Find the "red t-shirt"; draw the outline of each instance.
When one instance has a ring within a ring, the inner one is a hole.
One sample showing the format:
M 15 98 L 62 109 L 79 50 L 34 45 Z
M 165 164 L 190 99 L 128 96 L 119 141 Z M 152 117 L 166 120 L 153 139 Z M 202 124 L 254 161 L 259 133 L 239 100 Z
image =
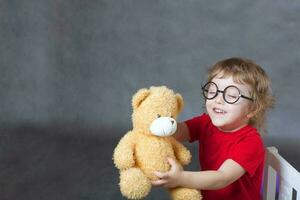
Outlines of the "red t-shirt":
M 228 133 L 220 131 L 218 128 L 213 125 L 210 118 L 206 113 L 202 115 L 186 121 L 190 134 L 190 142 L 199 141 L 199 157 L 201 168 L 201 170 L 218 170 L 224 161 L 228 159 L 232 159 L 240 165 L 246 170 L 245 174 L 233 183 L 224 188 L 217 190 L 202 190 L 202 194 L 205 200 L 261 200 L 260 189 L 262 181 L 264 161 L 264 156 L 265 150 L 263 142 L 259 134 L 256 129 L 249 125 L 246 126 L 237 131 Z

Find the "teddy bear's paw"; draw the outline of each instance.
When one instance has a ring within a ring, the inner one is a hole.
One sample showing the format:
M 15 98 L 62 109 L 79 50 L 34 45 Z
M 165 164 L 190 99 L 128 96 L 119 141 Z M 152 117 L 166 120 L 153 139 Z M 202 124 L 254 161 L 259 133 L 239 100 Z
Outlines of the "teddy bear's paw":
M 135 163 L 134 160 L 132 153 L 128 153 L 125 151 L 124 150 L 122 155 L 121 153 L 118 154 L 116 150 L 115 152 L 117 153 L 115 153 L 113 158 L 115 166 L 119 169 L 121 170 L 128 169 L 133 166 L 134 166 Z
M 191 155 L 189 151 L 183 151 L 178 155 L 179 159 L 178 157 L 180 163 L 183 165 L 188 165 L 191 161 Z
M 179 188 L 174 188 L 170 189 L 170 192 L 173 200 L 201 200 L 202 198 L 202 197 L 199 191 L 195 189 L 184 188 L 178 187 Z
M 141 199 L 148 195 L 151 189 L 151 183 L 149 179 L 148 179 L 140 169 L 136 168 L 129 168 L 131 169 L 121 171 L 120 174 L 120 188 L 122 195 L 128 198 L 129 199 Z

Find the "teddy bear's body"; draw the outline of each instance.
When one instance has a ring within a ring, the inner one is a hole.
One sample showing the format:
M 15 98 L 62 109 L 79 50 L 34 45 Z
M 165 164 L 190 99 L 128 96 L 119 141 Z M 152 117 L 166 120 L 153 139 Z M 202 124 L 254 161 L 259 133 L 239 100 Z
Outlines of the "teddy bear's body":
M 132 102 L 133 108 L 133 129 L 124 135 L 115 149 L 113 157 L 115 165 L 120 171 L 120 189 L 123 195 L 130 199 L 140 199 L 146 196 L 151 191 L 151 180 L 158 180 L 153 171 L 158 171 L 165 172 L 170 170 L 170 165 L 167 161 L 166 157 L 171 157 L 182 165 L 187 165 L 191 159 L 191 154 L 183 145 L 175 140 L 171 135 L 176 129 L 176 121 L 172 118 L 177 116 L 183 107 L 183 102 L 182 97 L 163 85 L 162 87 L 152 87 L 149 89 L 142 89 L 137 92 L 133 98 Z M 169 190 L 173 199 L 181 199 L 200 200 L 200 194 L 198 190 L 185 188 L 173 188 Z
M 155 171 L 167 171 L 170 169 L 170 165 L 165 161 L 166 162 L 156 162 L 162 158 L 165 158 L 170 157 L 174 159 L 176 159 L 171 141 L 171 138 L 165 138 L 154 136 L 149 136 L 141 135 L 137 138 L 136 149 L 135 147 L 136 160 L 137 164 L 140 168 L 145 174 L 146 176 L 152 180 L 156 179 L 156 178 L 153 173 Z

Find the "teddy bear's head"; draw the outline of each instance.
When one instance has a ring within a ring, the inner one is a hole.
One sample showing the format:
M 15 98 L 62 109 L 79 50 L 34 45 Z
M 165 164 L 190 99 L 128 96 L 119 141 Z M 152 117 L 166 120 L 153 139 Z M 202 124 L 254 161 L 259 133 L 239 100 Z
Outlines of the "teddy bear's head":
M 145 88 L 141 89 L 133 96 L 132 101 L 133 112 L 132 116 L 133 126 L 134 129 L 147 134 L 151 134 L 159 136 L 167 136 L 172 135 L 176 131 L 177 125 L 176 120 L 177 116 L 183 108 L 184 104 L 182 96 L 179 94 L 174 93 L 174 91 L 164 86 L 154 87 L 154 86 L 147 89 Z

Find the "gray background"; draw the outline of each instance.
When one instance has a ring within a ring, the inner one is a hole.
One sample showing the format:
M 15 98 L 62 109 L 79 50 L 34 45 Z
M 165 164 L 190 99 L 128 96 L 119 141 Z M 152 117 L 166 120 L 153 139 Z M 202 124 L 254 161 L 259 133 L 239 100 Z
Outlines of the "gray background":
M 265 137 L 266 146 L 274 145 L 279 148 L 279 152 L 296 168 L 300 170 L 299 130 L 300 126 L 298 117 L 300 109 L 299 99 L 300 55 L 299 47 L 300 43 L 300 1 L 265 0 L 239 1 L 153 0 L 149 1 L 139 0 L 118 1 L 114 0 L 60 0 L 44 1 L 36 0 L 16 1 L 0 0 L 0 97 L 1 101 L 0 114 L 0 197 L 5 200 L 16 199 L 81 199 L 122 199 L 118 187 L 118 171 L 114 168 L 111 158 L 113 150 L 121 136 L 131 129 L 131 97 L 140 88 L 155 85 L 166 85 L 184 96 L 186 107 L 178 120 L 185 120 L 203 112 L 203 101 L 200 94 L 200 85 L 205 81 L 206 69 L 220 59 L 236 56 L 246 57 L 254 60 L 266 70 L 272 80 L 274 93 L 277 98 L 276 107 L 268 114 L 268 133 Z M 160 188 L 154 188 L 148 199 L 167 199 L 167 194 Z M 197 170 L 197 145 L 186 144 L 193 151 L 194 159 L 189 169 Z

